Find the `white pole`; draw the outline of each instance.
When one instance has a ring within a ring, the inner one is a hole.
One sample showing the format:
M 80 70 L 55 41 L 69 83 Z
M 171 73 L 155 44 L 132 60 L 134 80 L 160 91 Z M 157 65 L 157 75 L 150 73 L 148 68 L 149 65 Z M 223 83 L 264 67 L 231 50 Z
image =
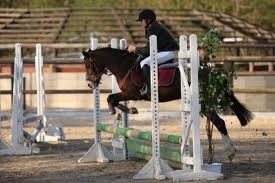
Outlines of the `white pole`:
M 128 114 L 124 112 L 122 114 L 122 126 L 124 127 L 128 127 Z M 121 50 L 125 50 L 127 47 L 127 40 L 125 39 L 120 39 L 120 43 L 119 45 Z M 127 101 L 123 101 L 122 103 L 121 101 L 122 105 L 128 106 L 127 105 L 128 102 Z
M 198 78 L 198 72 L 199 62 L 197 46 L 197 36 L 193 34 L 190 37 L 190 50 L 191 58 L 190 56 L 191 68 L 191 118 L 193 122 L 193 148 L 194 168 L 194 172 L 200 172 L 201 170 L 201 166 L 203 162 L 201 153 L 200 132 L 200 119 L 199 114 L 200 110 L 199 99 Z
M 23 87 L 23 62 L 21 52 L 21 46 L 18 42 L 15 46 L 15 53 L 14 74 L 13 96 L 12 117 L 11 116 L 12 123 L 12 145 L 15 147 L 24 145 L 23 143 L 24 139 L 23 134 L 23 118 L 22 120 L 23 112 L 23 91 L 22 93 Z
M 93 92 L 94 93 L 93 98 L 94 96 L 94 129 L 95 139 L 95 143 L 101 143 L 101 132 L 97 130 L 97 125 L 101 123 L 100 105 L 100 91 L 99 86 L 95 88 Z M 97 49 L 98 45 L 98 40 L 93 38 L 91 38 L 91 50 L 93 50 Z
M 117 135 L 113 135 L 112 137 L 113 155 L 115 160 L 117 161 L 122 160 L 126 160 L 128 156 L 128 155 L 125 142 L 125 137 L 122 137 Z M 126 49 L 127 43 L 125 39 L 118 40 L 117 38 L 112 38 L 111 41 L 111 48 L 118 49 L 118 48 L 122 49 Z M 115 76 L 113 74 L 112 77 L 112 93 L 117 93 L 121 92 L 120 88 L 119 88 L 117 80 Z M 124 127 L 128 127 L 128 115 L 125 113 L 121 111 L 121 112 L 117 110 L 115 111 L 118 112 L 121 114 L 122 118 L 122 123 L 121 125 Z M 114 120 L 114 124 L 113 122 L 114 127 L 118 127 L 120 126 L 120 121 L 116 120 Z M 123 105 L 127 104 L 126 100 L 125 102 L 121 102 L 122 106 Z M 119 46 L 118 44 L 119 42 Z
M 53 141 L 64 140 L 65 138 L 64 132 L 62 127 L 60 126 L 55 125 L 51 124 L 47 124 L 47 120 L 45 112 L 45 109 L 46 105 L 44 80 L 43 65 L 42 47 L 41 44 L 36 44 L 35 66 L 36 72 L 36 79 L 37 99 L 37 112 L 36 119 L 38 122 L 36 129 L 31 135 L 31 141 L 33 142 L 34 140 L 46 142 L 47 141 Z
M 36 44 L 36 54 L 35 58 L 36 76 L 37 96 L 37 115 L 42 115 L 43 117 L 43 125 L 46 129 L 47 125 L 46 123 L 45 108 L 45 101 L 44 86 L 43 69 L 43 60 L 41 44 Z
M 120 92 L 120 90 L 115 76 L 113 74 L 112 77 L 112 93 L 116 93 Z M 116 38 L 112 38 L 111 41 L 111 48 L 118 49 L 119 45 L 118 44 L 118 39 Z
M 26 148 L 24 143 L 23 126 L 23 61 L 21 51 L 21 46 L 18 42 L 15 45 L 15 57 L 14 61 L 13 90 L 13 102 L 12 106 L 11 125 L 11 145 L 8 149 L 4 149 L 0 151 L 0 154 L 7 154 L 11 155 L 24 154 L 31 154 L 31 150 L 27 146 Z
M 188 81 L 188 77 L 187 58 L 188 60 L 187 53 L 187 36 L 183 35 L 181 35 L 179 40 L 180 50 L 179 59 L 178 57 L 179 63 L 179 67 L 181 78 L 181 112 L 182 138 L 183 142 L 181 146 L 181 151 L 182 163 L 188 164 L 192 164 L 194 163 L 190 163 L 190 144 L 189 133 L 191 125 L 191 117 L 190 113 L 191 109 L 191 102 L 190 89 Z
M 132 178 L 137 179 L 152 179 L 163 180 L 165 179 L 167 174 L 172 171 L 172 170 L 168 165 L 167 163 L 163 161 L 160 157 L 160 148 L 159 127 L 159 107 L 158 102 L 159 104 L 158 85 L 158 72 L 157 51 L 157 38 L 155 35 L 151 35 L 149 39 L 150 39 L 150 54 L 151 64 L 150 68 L 151 72 L 150 71 L 151 81 L 151 95 L 152 129 L 152 159 L 140 170 L 141 171 Z
M 158 102 L 159 104 L 158 85 L 158 72 L 157 53 L 157 37 L 155 36 L 150 36 L 150 52 L 151 64 L 150 68 L 151 86 L 151 97 L 152 127 L 152 155 L 154 158 L 154 165 L 156 170 L 158 169 L 160 156 L 160 148 L 159 129 L 159 107 Z M 155 172 L 160 174 L 162 172 Z
M 101 117 L 100 112 L 101 114 L 100 107 L 100 90 L 98 86 L 97 88 L 95 88 L 93 92 L 94 94 L 94 128 L 95 138 L 93 146 L 87 151 L 83 157 L 78 160 L 78 162 L 108 162 L 111 160 L 113 160 L 113 155 L 109 151 L 101 142 L 101 132 L 97 130 L 97 124 L 100 124 L 101 122 Z M 94 50 L 98 47 L 98 40 L 94 38 L 91 38 L 91 49 Z

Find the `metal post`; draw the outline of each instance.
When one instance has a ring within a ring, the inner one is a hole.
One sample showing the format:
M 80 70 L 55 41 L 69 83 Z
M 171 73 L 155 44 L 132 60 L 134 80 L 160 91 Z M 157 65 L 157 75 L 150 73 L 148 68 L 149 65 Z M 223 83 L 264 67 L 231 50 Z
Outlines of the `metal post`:
M 158 102 L 159 104 L 158 85 L 158 72 L 157 51 L 157 38 L 155 35 L 151 35 L 149 39 L 150 39 L 150 49 L 151 67 L 150 65 L 151 73 L 151 95 L 152 129 L 152 159 L 132 178 L 137 179 L 153 179 L 162 180 L 166 179 L 166 175 L 173 170 L 172 169 L 166 162 L 164 162 L 160 157 L 160 148 L 159 127 L 159 107 Z
M 119 136 L 114 134 L 112 137 L 112 142 L 114 159 L 117 161 L 122 160 L 126 160 L 128 155 L 128 153 L 126 147 L 125 137 Z M 122 117 L 122 125 L 119 120 L 116 119 L 115 118 L 113 123 L 114 127 L 119 127 L 120 125 L 124 126 L 122 127 L 127 127 L 128 125 L 128 115 L 123 112 L 116 110 L 118 114 L 119 113 L 120 113 Z M 118 48 L 123 49 L 127 48 L 126 47 L 126 40 L 120 40 L 118 43 L 118 39 L 116 38 L 112 38 L 111 41 L 111 48 L 118 49 Z M 113 74 L 112 77 L 112 93 L 117 93 L 121 91 L 119 87 L 115 76 Z M 126 104 L 127 106 L 127 102 L 120 102 L 124 105 Z
M 15 57 L 14 62 L 13 91 L 12 113 L 11 118 L 11 144 L 10 148 L 1 150 L 0 154 L 30 154 L 31 150 L 27 147 L 26 148 L 24 143 L 23 126 L 23 61 L 21 51 L 21 46 L 19 43 L 15 44 Z
M 88 150 L 83 157 L 78 160 L 78 162 L 108 162 L 111 160 L 113 160 L 113 156 L 106 147 L 102 144 L 101 143 L 101 133 L 97 128 L 97 124 L 99 124 L 101 123 L 101 119 L 100 112 L 101 114 L 100 107 L 100 91 L 99 87 L 98 87 L 94 89 L 93 94 L 94 92 L 93 98 L 94 96 L 94 128 L 95 138 L 93 146 Z M 98 47 L 98 40 L 94 38 L 91 38 L 91 49 L 94 50 Z

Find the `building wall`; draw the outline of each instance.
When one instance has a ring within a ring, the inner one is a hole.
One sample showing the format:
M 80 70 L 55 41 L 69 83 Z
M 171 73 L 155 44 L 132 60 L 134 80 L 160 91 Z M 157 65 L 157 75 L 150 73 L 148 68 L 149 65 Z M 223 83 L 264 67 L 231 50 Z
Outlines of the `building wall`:
M 79 109 L 93 109 L 94 102 L 92 94 L 47 94 L 45 98 L 46 100 L 46 108 Z M 44 79 L 45 89 L 89 89 L 87 85 L 84 73 L 48 73 L 44 75 Z M 27 90 L 36 90 L 36 79 L 34 74 L 27 73 L 23 75 L 26 79 L 26 84 L 25 86 Z M 160 109 L 165 110 L 179 110 L 179 100 L 171 102 L 160 104 Z M 134 106 L 142 109 L 143 110 L 150 110 L 150 102 L 141 101 L 130 101 L 128 106 Z M 11 104 L 10 95 L 1 95 L 1 106 L 2 110 L 10 110 Z M 26 107 L 29 108 L 36 108 L 36 94 L 26 95 L 25 99 Z M 111 89 L 112 80 L 110 76 L 103 76 L 102 80 L 102 84 L 100 86 L 101 89 Z M 108 109 L 107 101 L 107 97 L 109 94 L 102 93 L 100 96 L 100 105 L 102 109 Z M 9 80 L 0 80 L 1 90 L 6 90 L 10 89 L 10 85 Z
M 92 94 L 46 94 L 46 108 L 52 108 L 85 109 L 93 109 L 93 103 L 94 103 Z M 45 89 L 88 89 L 84 73 L 48 73 L 44 75 Z M 236 93 L 237 98 L 249 108 L 250 110 L 260 112 L 270 112 L 275 111 L 275 94 L 246 94 Z M 234 88 L 262 88 L 275 87 L 274 77 L 270 76 L 241 76 L 234 80 Z M 26 79 L 26 89 L 31 89 L 36 90 L 35 75 L 28 73 L 23 75 Z M 179 110 L 180 106 L 178 101 L 172 101 L 174 102 L 164 103 L 160 104 L 160 110 Z M 1 95 L 1 110 L 10 110 L 11 106 L 11 95 Z M 128 106 L 133 106 L 137 107 L 141 110 L 150 110 L 150 103 L 143 101 L 131 101 Z M 36 95 L 26 95 L 25 101 L 27 108 L 36 108 Z M 101 85 L 100 84 L 101 89 L 111 89 L 111 76 L 104 76 Z M 0 90 L 6 90 L 10 89 L 11 85 L 9 79 L 0 80 Z M 102 110 L 108 108 L 106 100 L 108 94 L 101 94 L 101 98 L 100 102 Z
M 271 112 L 275 111 L 275 104 L 274 100 L 275 98 L 275 94 L 261 94 L 249 93 L 245 94 L 241 93 L 236 93 L 237 98 L 249 108 L 250 110 L 260 112 Z M 254 88 L 261 88 L 259 89 L 266 88 L 275 88 L 275 81 L 274 83 L 275 77 L 273 76 L 239 76 L 238 78 L 234 80 L 234 88 L 243 88 L 247 89 Z

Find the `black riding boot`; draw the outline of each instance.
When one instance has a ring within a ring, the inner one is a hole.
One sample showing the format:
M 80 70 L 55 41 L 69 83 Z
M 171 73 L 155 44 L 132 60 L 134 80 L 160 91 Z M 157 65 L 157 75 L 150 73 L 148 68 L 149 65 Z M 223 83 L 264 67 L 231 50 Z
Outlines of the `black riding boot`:
M 150 86 L 151 82 L 150 77 L 150 67 L 148 65 L 144 65 L 141 70 L 141 73 L 142 77 L 145 81 L 145 85 L 141 88 L 140 93 L 142 95 L 149 95 L 151 91 L 150 90 Z

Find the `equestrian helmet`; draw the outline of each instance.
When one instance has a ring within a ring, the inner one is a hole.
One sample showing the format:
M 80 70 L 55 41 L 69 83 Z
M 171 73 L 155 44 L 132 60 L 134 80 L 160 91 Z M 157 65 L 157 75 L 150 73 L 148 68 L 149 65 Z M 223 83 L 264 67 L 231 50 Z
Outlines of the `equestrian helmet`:
M 152 22 L 156 20 L 156 15 L 154 11 L 150 9 L 146 9 L 142 10 L 139 14 L 139 16 L 137 20 L 135 21 L 141 21 L 143 19 L 149 19 L 151 23 Z

